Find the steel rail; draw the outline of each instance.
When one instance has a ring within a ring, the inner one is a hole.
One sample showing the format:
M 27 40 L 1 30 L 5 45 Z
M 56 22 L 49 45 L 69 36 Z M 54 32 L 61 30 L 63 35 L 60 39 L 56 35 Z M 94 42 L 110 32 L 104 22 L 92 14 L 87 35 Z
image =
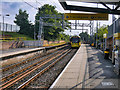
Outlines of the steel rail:
M 59 54 L 54 57 L 53 57 L 47 61 L 43 62 L 39 65 L 37 65 L 34 67 L 30 69 L 19 75 L 7 82 L 1 85 L 2 88 L 1 89 L 9 88 L 10 87 L 16 82 L 24 78 L 29 75 L 29 74 L 33 72 L 47 63 L 61 55 L 65 52 L 69 50 L 65 50 L 65 51 Z
M 26 62 L 29 62 L 41 57 L 46 56 L 46 55 L 42 55 L 37 57 L 33 57 L 32 59 L 28 59 L 27 61 L 25 60 L 19 63 L 12 65 L 11 66 L 4 68 L 1 70 L 3 72 L 13 68 L 26 63 Z M 52 53 L 58 50 L 59 48 L 47 53 L 47 56 L 48 54 Z M 63 48 L 64 46 L 60 48 Z M 66 45 L 65 45 L 66 46 Z
M 22 69 L 11 74 L 7 76 L 2 78 L 1 81 L 2 82 L 11 77 L 17 74 L 30 68 L 33 66 L 38 65 L 36 64 L 40 63 L 45 60 L 53 56 L 51 55 L 43 59 L 42 60 L 35 63 L 31 65 L 29 65 L 29 66 Z M 57 53 L 64 51 L 62 50 L 58 52 L 55 52 L 55 56 Z M 37 57 L 37 59 L 38 59 L 38 58 Z
M 54 65 L 60 60 L 64 57 L 70 52 L 73 50 L 69 50 L 69 51 L 65 53 L 65 54 L 60 57 L 55 61 L 51 64 L 38 73 L 28 80 L 19 86 L 16 90 L 18 90 L 22 89 L 30 83 L 35 79 L 46 71 L 51 67 Z

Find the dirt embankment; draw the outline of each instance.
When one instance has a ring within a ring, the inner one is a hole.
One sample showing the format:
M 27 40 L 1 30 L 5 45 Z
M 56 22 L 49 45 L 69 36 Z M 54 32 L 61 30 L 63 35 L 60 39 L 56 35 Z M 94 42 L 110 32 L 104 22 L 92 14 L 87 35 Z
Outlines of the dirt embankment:
M 15 41 L 8 41 L 6 42 L 0 42 L 0 50 L 5 50 L 9 49 L 14 42 Z M 66 42 L 61 40 L 62 41 L 49 41 L 49 42 L 45 40 L 44 39 L 43 46 L 48 46 L 53 43 L 61 43 Z
M 10 41 L 6 42 L 0 42 L 0 50 L 5 50 L 9 49 L 9 48 L 12 44 L 14 41 Z

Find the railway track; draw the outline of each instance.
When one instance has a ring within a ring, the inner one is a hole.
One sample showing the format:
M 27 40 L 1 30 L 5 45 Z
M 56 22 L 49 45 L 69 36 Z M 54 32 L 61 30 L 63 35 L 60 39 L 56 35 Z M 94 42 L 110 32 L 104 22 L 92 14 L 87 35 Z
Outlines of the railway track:
M 44 73 L 43 74 L 39 76 L 33 81 L 28 85 L 24 88 L 26 89 L 49 89 L 50 87 L 59 75 L 63 70 L 65 67 L 69 62 L 75 53 L 76 53 L 77 49 L 71 49 L 73 50 L 69 53 L 58 62 L 52 67 Z
M 39 64 L 49 58 L 53 56 L 51 55 L 47 57 L 46 57 L 39 61 L 34 63 L 31 65 L 29 65 L 29 66 L 19 70 L 11 74 L 4 77 L 3 77 L 1 81 L 4 82 L 5 80 L 9 80 L 10 77 L 15 77 L 15 75 L 19 74 L 24 71 L 38 64 Z M 54 55 L 56 55 L 58 53 L 62 52 L 63 50 L 60 51 L 55 53 Z
M 52 63 L 48 66 L 36 74 L 28 80 L 22 84 L 16 89 L 19 89 L 24 88 L 26 86 L 30 83 L 32 82 L 30 81 L 32 81 L 38 77 L 38 76 L 42 74 L 46 71 L 51 67 L 54 65 L 66 55 L 72 50 L 70 50 L 64 54 Z
M 33 57 L 18 63 L 13 64 L 8 66 L 1 69 L 2 75 L 3 76 L 4 76 L 0 81 L 2 82 L 7 78 L 5 77 L 12 76 L 13 76 L 21 71 L 19 71 L 22 67 L 23 69 L 25 65 L 25 68 L 28 64 L 28 66 L 31 65 L 32 61 L 34 64 L 34 62 L 38 62 L 37 58 L 38 59 L 41 59 L 45 57 L 45 56 L 49 57 L 47 56 L 52 54 L 51 53 L 57 52 L 55 53 L 59 52 L 60 49 L 63 49 L 69 46 L 66 45 L 61 47 L 60 47 L 56 49 L 50 50 L 45 53 L 36 55 Z M 30 63 L 30 64 L 29 65 L 29 63 Z M 16 69 L 17 69 L 17 70 L 16 71 Z M 8 73 L 7 74 L 7 72 L 8 72 Z M 16 73 L 13 73 L 14 72 Z
M 54 54 L 48 56 L 37 62 L 31 65 L 29 65 L 29 66 L 22 69 L 7 76 L 1 79 L 2 83 L 1 85 L 1 89 L 15 88 L 17 89 L 17 88 L 19 89 L 25 87 L 27 85 L 38 76 L 45 72 L 46 71 L 51 67 L 57 62 L 71 51 L 71 49 L 68 49 L 64 50 L 64 49 L 57 52 L 55 49 L 56 54 L 55 52 Z M 21 79 L 23 83 L 24 81 L 24 83 L 21 84 Z M 17 83 L 17 87 L 16 88 L 16 83 Z M 27 81 L 26 79 L 27 77 Z
M 8 70 L 16 67 L 29 62 L 34 60 L 38 58 L 40 58 L 44 56 L 48 55 L 56 51 L 61 48 L 63 48 L 69 45 L 64 45 L 66 46 L 62 46 L 56 49 L 52 50 L 50 50 L 44 54 L 44 52 L 41 56 L 41 54 L 34 55 L 36 56 L 30 58 L 26 60 L 24 60 L 21 62 L 16 63 L 11 65 L 6 66 L 8 67 L 3 67 L 1 68 L 1 72 L 4 72 Z

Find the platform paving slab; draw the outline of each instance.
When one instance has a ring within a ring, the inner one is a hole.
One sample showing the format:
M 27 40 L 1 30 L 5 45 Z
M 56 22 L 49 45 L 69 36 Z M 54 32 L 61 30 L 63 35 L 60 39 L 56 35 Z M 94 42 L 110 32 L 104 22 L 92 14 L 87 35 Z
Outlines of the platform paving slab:
M 83 88 L 97 89 L 98 90 L 100 89 L 105 90 L 109 90 L 107 89 L 114 90 L 120 90 L 120 76 L 117 76 L 114 71 L 114 68 L 112 63 L 111 60 L 107 59 L 104 59 L 103 53 L 101 52 L 100 51 L 100 50 L 93 48 L 95 47 L 91 47 L 88 45 L 86 45 L 88 54 L 88 66 L 85 78 L 85 82 Z
M 105 90 L 106 89 L 115 89 L 119 90 L 120 88 L 120 77 L 115 74 L 113 65 L 112 64 L 110 60 L 105 60 L 103 55 L 101 51 L 100 53 L 100 50 L 93 48 L 95 47 L 91 47 L 88 45 L 82 44 L 78 51 L 77 52 L 71 60 L 67 66 L 59 76 L 56 81 L 55 81 L 51 87 L 51 88 L 55 89 L 56 88 L 60 88 L 58 89 L 64 88 L 65 90 L 65 88 L 73 90 L 76 89 L 85 89 L 87 90 L 96 89 L 100 90 L 99 89 Z
M 13 55 L 17 55 L 17 54 L 29 52 L 37 50 L 44 49 L 44 47 L 39 47 L 41 48 L 21 48 L 17 49 L 19 48 L 15 49 L 6 50 L 2 51 L 1 49 L 0 54 L 0 58 L 9 56 Z
M 55 84 L 56 85 L 52 87 L 55 88 L 71 88 L 75 86 L 79 83 L 82 82 L 84 77 L 86 64 L 87 60 L 87 56 L 85 55 L 87 55 L 86 48 L 84 44 L 82 44 L 81 47 L 80 47 L 75 55 L 71 60 L 68 66 L 64 71 L 64 72 Z M 78 88 L 80 88 L 83 86 L 81 85 L 80 84 Z

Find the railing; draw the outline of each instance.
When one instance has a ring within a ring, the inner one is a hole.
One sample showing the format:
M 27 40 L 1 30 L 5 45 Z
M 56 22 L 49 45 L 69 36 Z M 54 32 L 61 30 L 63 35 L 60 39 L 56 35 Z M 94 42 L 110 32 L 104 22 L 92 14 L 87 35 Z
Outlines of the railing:
M 6 23 L 4 23 L 4 31 L 3 28 L 3 23 L 0 22 L 0 31 L 11 32 L 17 32 L 21 29 L 20 28 L 18 25 L 14 25 Z
M 0 40 L 3 41 L 9 41 L 13 40 L 18 41 L 26 40 L 26 37 L 19 37 L 15 38 L 11 37 L 0 37 Z

